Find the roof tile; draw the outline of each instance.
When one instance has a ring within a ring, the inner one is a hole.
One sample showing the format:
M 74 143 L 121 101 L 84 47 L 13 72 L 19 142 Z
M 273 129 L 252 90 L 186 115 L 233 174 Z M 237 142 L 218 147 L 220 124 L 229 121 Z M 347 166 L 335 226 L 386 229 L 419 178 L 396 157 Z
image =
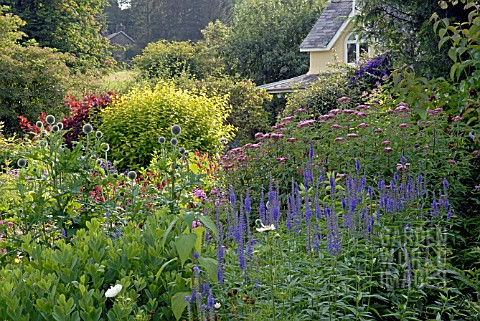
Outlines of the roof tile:
M 352 13 L 354 0 L 332 0 L 325 9 L 309 33 L 300 46 L 300 49 L 326 48 L 335 35 L 339 30 L 344 22 L 348 19 L 349 15 Z

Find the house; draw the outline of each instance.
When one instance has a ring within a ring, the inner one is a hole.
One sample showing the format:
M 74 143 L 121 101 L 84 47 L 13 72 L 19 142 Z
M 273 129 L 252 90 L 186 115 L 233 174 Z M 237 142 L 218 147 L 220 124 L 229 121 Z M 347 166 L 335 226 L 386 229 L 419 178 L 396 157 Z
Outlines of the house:
M 123 47 L 126 49 L 133 46 L 135 42 L 132 38 L 125 33 L 125 27 L 121 24 L 120 24 L 116 26 L 116 32 L 111 34 L 107 36 L 107 38 L 113 46 L 114 45 Z M 125 59 L 125 50 L 114 50 L 113 53 L 113 57 L 118 61 L 126 60 Z
M 310 56 L 310 67 L 307 74 L 293 78 L 259 86 L 272 94 L 279 94 L 291 92 L 296 89 L 304 89 L 312 82 L 316 81 L 318 74 L 327 72 L 329 65 L 339 62 L 343 62 L 349 64 L 353 64 L 358 61 L 362 52 L 367 51 L 371 49 L 366 43 L 362 41 L 353 33 L 353 24 L 352 19 L 355 13 L 355 0 L 331 0 L 311 30 L 301 44 L 300 49 L 301 52 L 308 52 Z

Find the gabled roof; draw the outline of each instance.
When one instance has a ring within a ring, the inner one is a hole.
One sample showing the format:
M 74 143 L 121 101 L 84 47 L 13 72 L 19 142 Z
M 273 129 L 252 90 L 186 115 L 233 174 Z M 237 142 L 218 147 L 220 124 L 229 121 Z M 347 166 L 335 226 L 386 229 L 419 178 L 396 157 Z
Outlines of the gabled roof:
M 317 51 L 330 50 L 333 45 L 341 33 L 346 27 L 354 13 L 354 0 L 331 0 L 309 33 L 300 46 L 300 51 L 306 52 L 311 51 Z
M 134 40 L 123 31 L 118 31 L 120 32 L 116 32 L 109 35 L 107 37 L 108 40 L 112 40 L 112 39 L 117 37 L 117 36 L 121 35 L 125 37 L 133 43 L 135 43 L 135 40 Z
M 256 88 L 261 88 L 265 89 L 268 93 L 273 94 L 277 94 L 291 92 L 296 89 L 304 89 L 310 86 L 310 84 L 318 80 L 318 74 L 307 74 L 292 78 L 271 83 L 259 86 Z

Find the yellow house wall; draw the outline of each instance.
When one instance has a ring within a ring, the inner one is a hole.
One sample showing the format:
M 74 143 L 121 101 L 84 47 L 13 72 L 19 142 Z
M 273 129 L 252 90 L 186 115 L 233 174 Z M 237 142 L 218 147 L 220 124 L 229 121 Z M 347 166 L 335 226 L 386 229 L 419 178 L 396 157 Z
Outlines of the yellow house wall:
M 310 68 L 308 74 L 316 74 L 327 71 L 330 66 L 335 64 L 335 62 L 341 63 L 345 63 L 345 47 L 346 37 L 351 33 L 352 29 L 352 24 L 350 23 L 347 27 L 342 33 L 330 50 L 326 51 L 310 51 Z

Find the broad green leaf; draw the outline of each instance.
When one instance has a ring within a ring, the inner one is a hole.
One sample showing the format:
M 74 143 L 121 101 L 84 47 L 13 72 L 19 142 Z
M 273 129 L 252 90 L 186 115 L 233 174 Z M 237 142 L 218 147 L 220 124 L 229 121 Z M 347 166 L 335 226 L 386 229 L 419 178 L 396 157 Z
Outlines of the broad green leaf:
M 188 303 L 185 299 L 186 295 L 187 296 L 192 294 L 189 292 L 177 292 L 171 299 L 171 303 L 173 312 L 177 321 L 178 320 L 180 319 Z
M 177 260 L 176 256 L 175 258 L 172 259 L 163 264 L 157 272 L 156 275 L 155 279 L 157 283 L 159 279 L 161 275 L 161 274 L 167 265 Z
M 201 267 L 204 268 L 208 275 L 210 280 L 213 282 L 218 282 L 217 269 L 218 263 L 215 259 L 211 258 L 203 257 L 200 256 L 198 260 L 200 264 Z
M 177 216 L 170 224 L 164 234 L 162 238 L 161 244 L 160 244 L 162 248 L 163 248 L 166 242 L 168 236 L 171 230 L 172 230 L 176 223 L 178 219 Z
M 185 212 L 182 217 L 185 222 L 186 222 L 189 227 L 191 227 L 193 222 L 196 218 L 196 213 L 194 212 Z
M 455 79 L 455 73 L 458 68 L 460 64 L 460 62 L 456 62 L 451 68 L 450 73 L 450 77 L 452 81 Z
M 201 248 L 203 240 L 205 236 L 206 230 L 205 228 L 200 226 L 192 230 L 192 231 L 197 237 L 195 244 L 195 251 L 199 253 L 200 255 L 201 251 Z
M 448 50 L 448 54 L 449 58 L 455 62 L 457 61 L 456 47 L 452 47 Z
M 182 267 L 184 263 L 188 258 L 192 252 L 193 248 L 194 248 L 197 237 L 197 235 L 193 234 L 184 234 L 176 238 L 175 242 L 175 246 L 180 259 Z
M 218 230 L 215 224 L 208 216 L 204 216 L 200 215 L 199 217 L 198 215 L 198 220 L 204 224 L 209 230 L 213 232 L 216 237 L 218 237 Z

